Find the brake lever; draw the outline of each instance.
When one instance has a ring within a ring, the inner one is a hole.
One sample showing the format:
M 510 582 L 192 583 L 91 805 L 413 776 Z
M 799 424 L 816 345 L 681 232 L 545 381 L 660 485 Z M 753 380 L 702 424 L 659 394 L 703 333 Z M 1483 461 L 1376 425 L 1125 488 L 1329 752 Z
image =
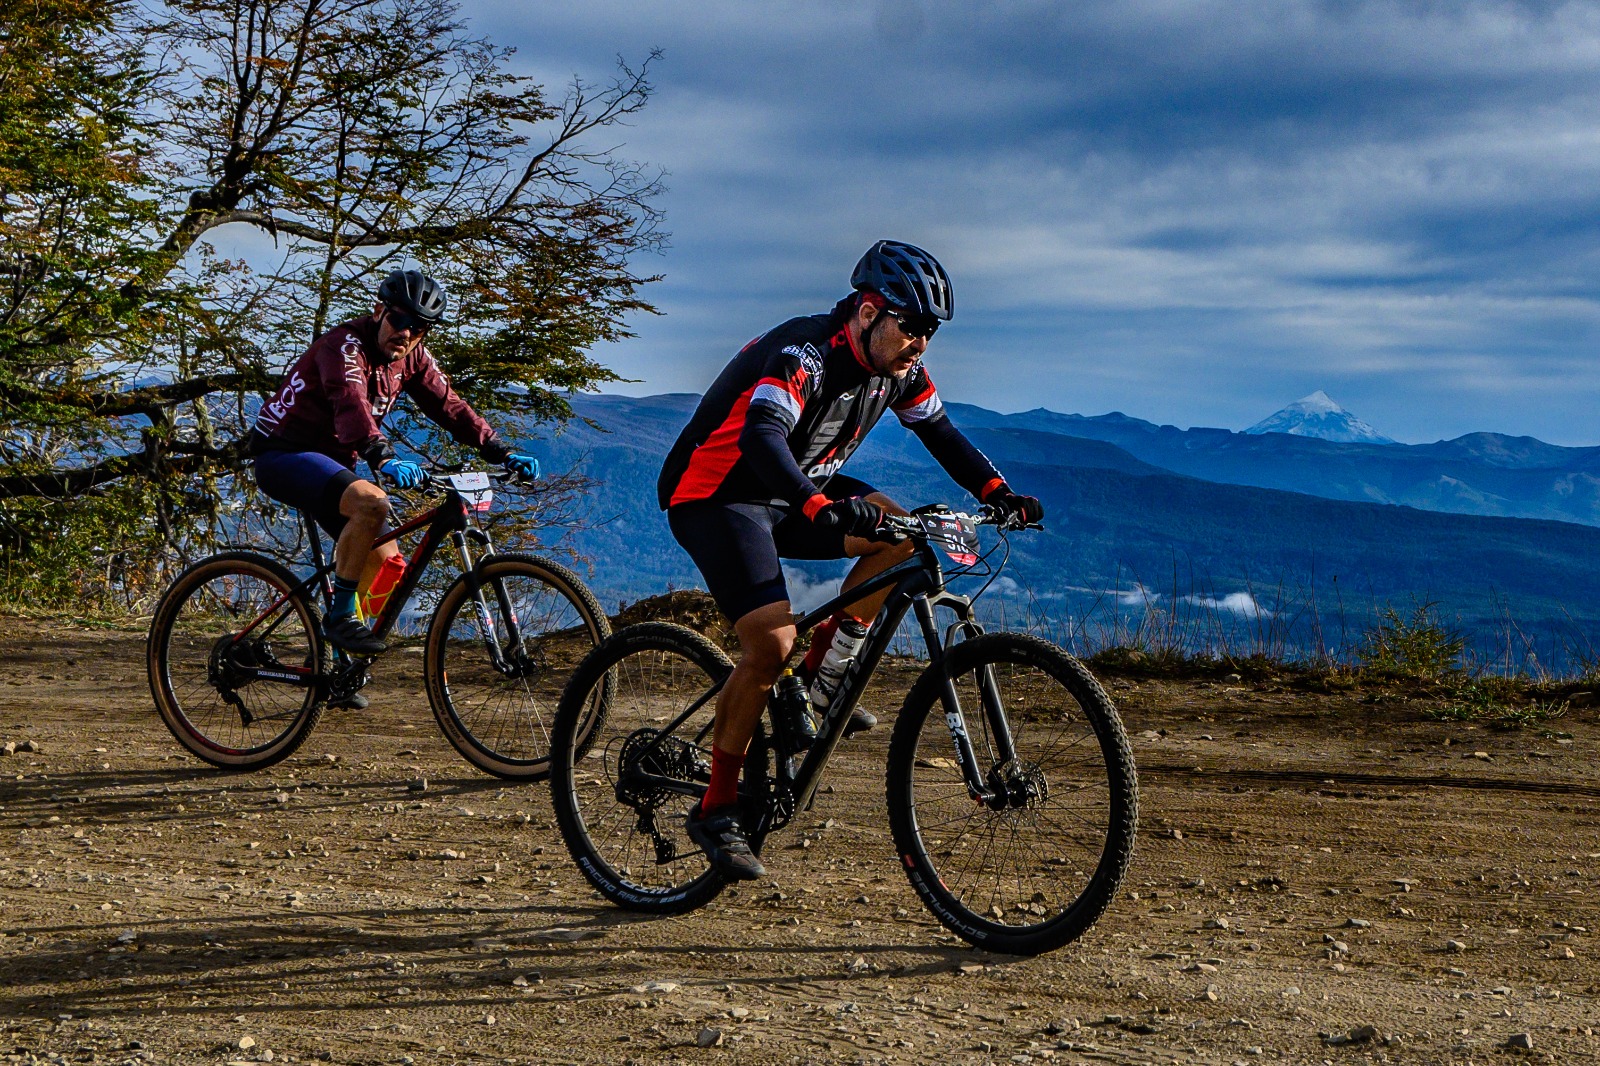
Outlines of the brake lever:
M 904 527 L 910 520 L 898 515 L 885 515 L 883 523 L 873 531 L 872 539 L 881 543 L 899 544 L 910 538 L 910 532 Z

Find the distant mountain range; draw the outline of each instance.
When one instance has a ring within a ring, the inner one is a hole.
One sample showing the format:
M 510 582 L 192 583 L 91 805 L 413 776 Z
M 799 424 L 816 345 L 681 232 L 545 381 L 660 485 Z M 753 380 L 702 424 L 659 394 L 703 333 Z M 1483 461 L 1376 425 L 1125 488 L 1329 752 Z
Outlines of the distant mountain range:
M 1017 428 L 1108 442 L 1139 460 L 1171 472 L 1223 483 L 1285 490 L 1341 500 L 1396 504 L 1460 514 L 1548 519 L 1600 526 L 1600 448 L 1565 448 L 1530 438 L 1483 432 L 1425 445 L 1341 442 L 1304 434 L 1256 432 L 1264 422 L 1244 433 L 1212 428 L 1179 429 L 1115 413 L 1090 417 L 1039 410 L 1003 415 L 979 407 L 951 404 L 952 416 L 964 427 Z M 1300 405 L 1292 405 L 1266 421 L 1272 422 Z
M 1251 640 L 1295 626 L 1302 645 L 1345 629 L 1347 644 L 1381 605 L 1438 601 L 1443 615 L 1484 645 L 1499 641 L 1508 614 L 1530 638 L 1574 647 L 1600 631 L 1600 449 L 1573 449 L 1485 432 L 1431 445 L 1344 443 L 1285 433 L 1245 433 L 1160 426 L 1120 414 L 1086 417 L 1042 410 L 1008 414 L 953 403 L 951 416 L 1019 487 L 1042 497 L 1051 515 L 1044 533 L 1013 538 L 1010 578 L 988 593 L 993 607 L 1066 626 L 1131 624 L 1150 612 L 1218 633 L 1238 630 Z M 600 430 L 579 420 L 535 447 L 551 469 L 579 469 L 596 480 L 586 527 L 573 544 L 592 561 L 592 583 L 611 601 L 702 584 L 689 559 L 673 541 L 653 496 L 660 460 L 699 399 L 691 394 L 646 397 L 579 396 L 573 407 Z M 847 468 L 906 502 L 968 504 L 907 431 L 885 418 Z M 844 569 L 834 563 L 793 566 L 795 598 L 819 600 Z

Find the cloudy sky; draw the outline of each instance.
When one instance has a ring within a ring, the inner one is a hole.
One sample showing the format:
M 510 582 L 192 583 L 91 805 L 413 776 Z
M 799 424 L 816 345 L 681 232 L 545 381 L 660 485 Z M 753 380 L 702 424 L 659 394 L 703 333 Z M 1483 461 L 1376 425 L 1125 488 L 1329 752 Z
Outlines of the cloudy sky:
M 823 310 L 846 290 L 850 266 L 872 240 L 888 236 L 927 246 L 955 279 L 957 318 L 936 338 L 927 360 L 946 397 L 1012 412 L 1038 406 L 1090 415 L 1115 410 L 1161 422 L 1242 428 L 1319 387 L 1390 437 L 1418 443 L 1487 428 L 1569 444 L 1600 444 L 1600 4 L 1525 2 L 1350 3 L 1343 0 L 763 0 L 585 0 L 581 3 L 463 0 L 473 27 L 519 49 L 518 67 L 551 83 L 610 77 L 617 54 L 636 62 L 659 46 L 655 99 L 622 134 L 624 155 L 664 167 L 670 246 L 638 267 L 666 275 L 648 294 L 665 315 L 636 323 L 639 338 L 600 353 L 642 392 L 701 391 L 742 342 L 783 318 Z

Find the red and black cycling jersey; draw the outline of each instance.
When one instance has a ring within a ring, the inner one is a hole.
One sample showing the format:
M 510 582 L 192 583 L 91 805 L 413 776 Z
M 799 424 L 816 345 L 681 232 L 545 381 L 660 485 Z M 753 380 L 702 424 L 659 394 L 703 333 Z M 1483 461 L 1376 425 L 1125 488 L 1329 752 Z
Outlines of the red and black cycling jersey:
M 488 459 L 508 450 L 497 439 L 493 430 L 453 389 L 424 344 L 419 344 L 403 357 L 391 360 L 377 347 L 378 322 L 370 315 L 347 321 L 319 337 L 291 368 L 281 388 L 261 407 L 253 430 L 267 448 L 321 452 L 353 468 L 358 455 L 375 467 L 394 454 L 380 427 L 385 417 L 392 411 L 402 390 L 412 397 L 424 414 L 446 429 L 461 444 L 477 447 Z
M 773 503 L 801 507 L 824 488 L 886 411 L 892 409 L 957 483 L 980 499 L 1002 481 L 997 469 L 951 423 L 926 368 L 919 362 L 901 378 L 871 372 L 848 329 L 845 303 L 830 314 L 791 319 L 750 342 L 720 373 L 669 452 L 657 483 L 660 507 L 702 500 Z

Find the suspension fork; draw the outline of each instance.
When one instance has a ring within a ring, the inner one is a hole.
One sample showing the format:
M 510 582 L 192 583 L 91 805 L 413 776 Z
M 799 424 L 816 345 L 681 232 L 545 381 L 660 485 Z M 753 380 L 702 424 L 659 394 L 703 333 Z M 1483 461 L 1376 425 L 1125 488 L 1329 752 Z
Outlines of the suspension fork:
M 461 530 L 453 530 L 450 535 L 464 575 L 467 579 L 484 644 L 496 669 L 503 670 L 506 666 L 493 617 L 484 594 L 484 583 L 477 579 L 474 560 L 467 544 L 467 538 Z
M 941 697 L 956 754 L 972 799 L 986 803 L 992 796 L 985 770 L 979 766 L 952 676 L 944 669 Z M 985 665 L 978 679 L 980 703 L 994 748 L 997 762 L 1004 763 L 1015 759 L 1014 745 L 996 680 L 991 667 Z M 941 637 L 935 618 L 933 604 L 926 595 L 914 598 L 913 608 L 933 662 L 942 667 L 949 644 Z M 966 616 L 965 603 L 945 603 L 963 617 L 951 627 L 948 637 L 951 642 L 958 630 L 973 634 L 982 630 Z
M 492 544 L 486 533 L 474 528 L 464 532 L 459 530 L 452 532 L 451 536 L 464 572 L 470 585 L 475 608 L 486 647 L 497 670 L 508 670 L 513 665 L 506 659 L 506 649 L 522 647 L 522 636 L 520 622 L 503 581 L 498 579 L 479 580 L 476 567 L 493 554 Z M 494 622 L 485 593 L 485 585 L 492 589 L 505 629 L 503 644 Z M 479 544 L 484 550 L 475 563 L 467 543 L 469 538 Z

